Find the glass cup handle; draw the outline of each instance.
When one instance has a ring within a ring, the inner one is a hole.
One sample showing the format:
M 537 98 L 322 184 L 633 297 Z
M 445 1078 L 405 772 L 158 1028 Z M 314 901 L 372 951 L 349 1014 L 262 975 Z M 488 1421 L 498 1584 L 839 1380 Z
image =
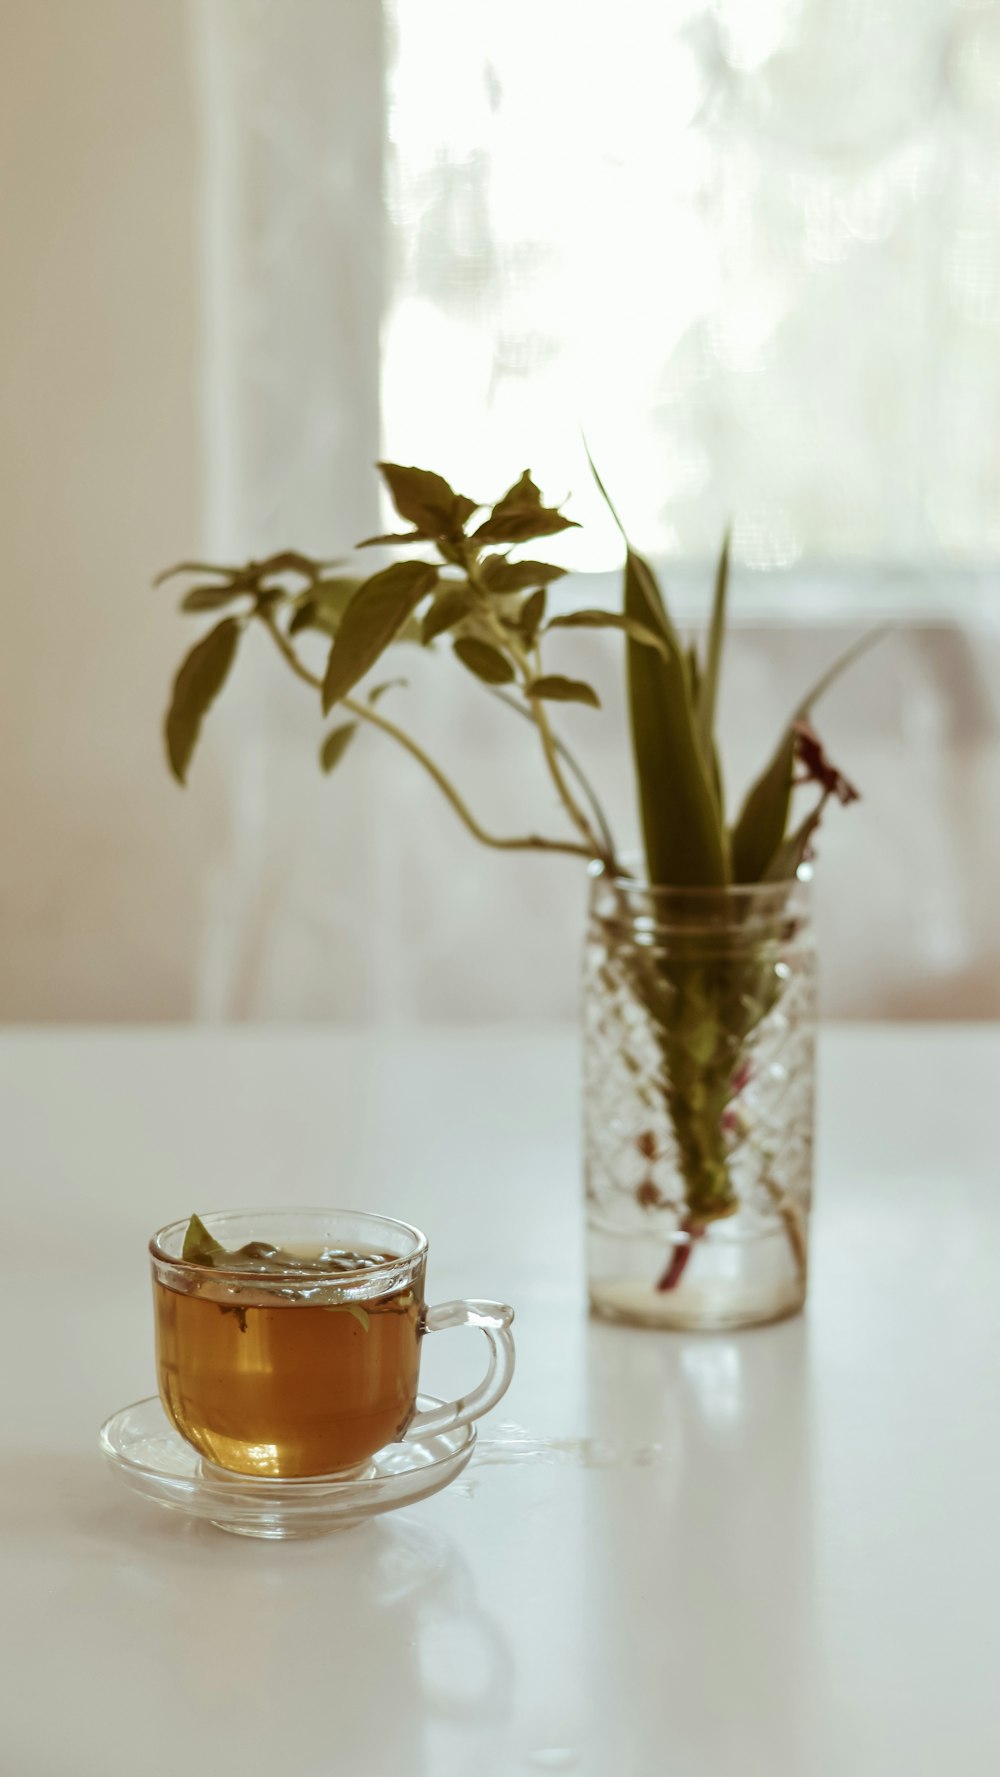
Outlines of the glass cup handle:
M 490 1410 L 505 1394 L 513 1375 L 515 1360 L 514 1343 L 510 1331 L 515 1312 L 508 1305 L 482 1300 L 460 1300 L 437 1305 L 426 1310 L 422 1330 L 427 1333 L 469 1326 L 477 1327 L 483 1332 L 490 1346 L 489 1366 L 485 1377 L 476 1389 L 455 1401 L 427 1410 L 415 1412 L 404 1434 L 404 1438 L 441 1432 L 475 1420 Z

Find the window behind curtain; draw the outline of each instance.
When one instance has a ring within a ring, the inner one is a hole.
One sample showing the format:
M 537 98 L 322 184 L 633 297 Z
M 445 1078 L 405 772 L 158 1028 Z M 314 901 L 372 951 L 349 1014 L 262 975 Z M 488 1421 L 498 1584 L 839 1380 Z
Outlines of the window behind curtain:
M 725 517 L 735 514 L 737 558 L 762 569 L 813 557 L 904 561 L 993 556 L 1000 528 L 1000 7 L 980 0 L 617 0 L 605 7 L 558 0 L 389 0 L 396 48 L 388 72 L 390 259 L 382 391 L 387 449 L 473 473 L 476 487 L 498 488 L 530 449 L 553 494 L 572 484 L 593 508 L 573 428 L 583 422 L 647 549 L 702 556 L 714 550 Z M 610 532 L 589 527 L 579 560 L 614 554 Z

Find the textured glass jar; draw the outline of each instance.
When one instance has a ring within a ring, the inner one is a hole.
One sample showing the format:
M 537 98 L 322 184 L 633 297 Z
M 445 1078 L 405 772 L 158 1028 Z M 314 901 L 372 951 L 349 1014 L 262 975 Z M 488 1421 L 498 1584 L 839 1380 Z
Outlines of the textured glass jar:
M 593 866 L 584 974 L 584 1107 L 589 1290 L 593 1310 L 608 1318 L 659 1327 L 730 1328 L 775 1320 L 799 1311 L 806 1296 L 812 1165 L 815 1025 L 815 962 L 807 881 L 712 890 L 656 890 Z

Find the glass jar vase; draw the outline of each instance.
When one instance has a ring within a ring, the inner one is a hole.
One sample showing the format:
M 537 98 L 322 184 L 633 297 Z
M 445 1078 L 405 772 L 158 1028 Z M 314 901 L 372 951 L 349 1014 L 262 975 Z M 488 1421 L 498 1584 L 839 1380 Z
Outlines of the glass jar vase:
M 604 1317 L 643 1325 L 685 1329 L 723 1329 L 769 1322 L 799 1311 L 806 1297 L 812 1168 L 815 1028 L 815 959 L 808 880 L 704 890 L 656 889 L 593 865 L 584 977 L 584 1117 L 589 1295 L 593 1309 Z

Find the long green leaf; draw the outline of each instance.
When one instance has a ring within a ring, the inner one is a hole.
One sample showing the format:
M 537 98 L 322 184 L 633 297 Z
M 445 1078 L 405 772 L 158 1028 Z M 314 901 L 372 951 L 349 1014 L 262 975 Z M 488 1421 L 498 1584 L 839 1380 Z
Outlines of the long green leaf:
M 803 860 L 808 844 L 819 825 L 826 798 L 824 797 L 809 813 L 795 830 L 780 844 L 763 875 L 763 881 L 788 882 L 795 876 Z
M 171 701 L 165 720 L 166 748 L 171 771 L 179 783 L 184 784 L 205 715 L 224 685 L 234 659 L 242 627 L 237 619 L 231 617 L 223 620 L 195 645 L 182 664 L 174 680 Z
M 863 635 L 829 666 L 812 687 L 795 711 L 792 722 L 806 719 L 814 706 L 850 666 L 889 632 L 891 625 L 880 624 Z
M 725 800 L 719 752 L 713 735 L 711 739 L 707 763 L 714 791 L 724 838 L 728 871 L 730 870 L 729 857 L 729 835 L 725 825 Z M 701 693 L 702 677 L 696 647 L 692 642 L 685 651 L 685 657 L 692 700 L 697 713 Z
M 748 792 L 731 836 L 733 880 L 743 883 L 758 881 L 765 876 L 783 841 L 790 812 L 795 749 L 794 722 L 805 719 L 815 704 L 835 682 L 860 656 L 885 635 L 888 626 L 881 625 L 860 638 L 827 668 L 797 707 L 765 768 Z
M 399 634 L 422 600 L 437 585 L 437 569 L 432 564 L 410 561 L 395 564 L 364 582 L 347 605 L 331 650 L 323 688 L 323 708 L 326 713 L 357 684 Z
M 591 472 L 625 544 L 625 617 L 662 637 L 664 655 L 630 638 L 627 644 L 627 676 L 636 784 L 649 880 L 661 887 L 723 887 L 728 879 L 725 834 L 716 798 L 694 727 L 693 695 L 679 635 L 649 565 L 632 548 L 619 515 L 584 441 Z
M 748 792 L 731 834 L 731 850 L 733 878 L 738 884 L 760 881 L 782 842 L 788 820 L 791 798 L 794 761 L 794 733 L 790 727 L 784 731 L 768 764 Z
M 651 569 L 630 545 L 622 522 L 585 443 L 588 459 L 596 483 L 626 545 L 624 609 L 626 617 L 659 635 L 666 647 L 662 655 L 630 638 L 626 646 L 630 719 L 639 806 L 649 880 L 656 886 L 724 886 L 729 877 L 726 838 L 714 787 L 698 744 L 692 686 L 680 639 Z
M 650 882 L 660 886 L 723 886 L 728 878 L 725 840 L 714 787 L 699 746 L 688 674 L 679 641 L 649 566 L 630 547 L 625 570 L 625 614 L 636 622 L 658 630 L 668 647 L 664 656 L 629 637 L 626 650 L 631 726 L 641 820 Z
M 703 756 L 708 764 L 712 761 L 714 738 L 715 715 L 726 620 L 726 609 L 729 566 L 730 532 L 726 531 L 716 573 L 713 602 L 706 650 L 705 667 L 697 693 L 697 714 L 698 734 Z

